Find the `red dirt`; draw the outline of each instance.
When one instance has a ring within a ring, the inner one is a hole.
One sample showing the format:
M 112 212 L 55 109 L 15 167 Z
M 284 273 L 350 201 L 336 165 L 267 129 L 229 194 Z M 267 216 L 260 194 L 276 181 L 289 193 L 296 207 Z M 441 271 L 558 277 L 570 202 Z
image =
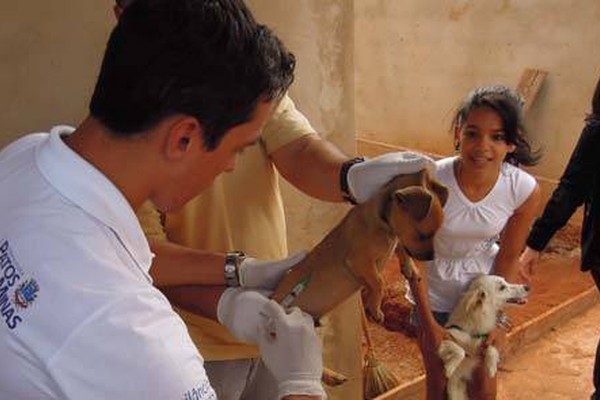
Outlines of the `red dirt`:
M 579 229 L 568 224 L 563 230 L 559 231 L 544 253 L 532 282 L 533 291 L 526 306 L 509 308 L 508 313 L 512 319 L 513 326 L 518 326 L 592 287 L 594 283 L 588 275 L 579 272 Z M 377 357 L 381 361 L 403 382 L 407 382 L 420 376 L 423 372 L 420 355 L 414 337 L 414 332 L 407 320 L 410 309 L 408 302 L 404 298 L 404 280 L 399 272 L 396 259 L 392 259 L 384 271 L 384 279 L 387 283 L 383 309 L 386 316 L 385 327 L 372 323 L 368 324 L 373 341 Z

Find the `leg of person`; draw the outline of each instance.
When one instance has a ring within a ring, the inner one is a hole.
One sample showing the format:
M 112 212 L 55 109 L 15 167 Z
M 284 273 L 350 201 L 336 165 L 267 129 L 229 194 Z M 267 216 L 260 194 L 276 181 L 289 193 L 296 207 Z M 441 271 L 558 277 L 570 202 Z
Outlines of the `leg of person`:
M 360 292 L 357 292 L 344 302 L 339 305 L 321 321 L 323 325 L 319 330 L 323 341 L 323 356 L 324 366 L 342 374 L 349 380 L 337 387 L 325 387 L 329 400 L 363 400 L 363 378 L 362 369 L 363 361 L 362 338 L 362 329 Z
M 468 390 L 469 398 L 481 400 L 492 400 L 496 399 L 497 393 L 497 375 L 493 377 L 490 377 L 486 368 L 482 365 L 473 372 L 473 377 L 468 386 Z
M 203 363 L 209 380 L 219 400 L 240 400 L 256 368 L 257 360 L 253 359 L 244 359 L 240 360 L 218 361 L 210 361 Z
M 239 398 L 241 400 L 278 400 L 278 383 L 272 373 L 268 369 L 262 360 L 258 359 L 249 377 L 247 386 Z
M 445 371 L 443 363 L 441 359 L 438 355 L 437 350 L 432 348 L 432 340 L 430 336 L 420 328 L 418 328 L 418 341 L 419 349 L 421 353 L 426 374 L 426 400 L 444 400 L 447 398 L 446 393 L 447 380 L 445 376 Z
M 594 368 L 593 373 L 594 392 L 591 397 L 591 400 L 600 400 L 600 340 L 599 340 L 596 351 Z
M 433 349 L 433 339 L 431 335 L 422 328 L 415 307 L 410 313 L 410 322 L 416 327 L 417 331 L 418 346 L 422 356 L 423 363 L 426 373 L 426 400 L 444 400 L 447 398 L 446 394 L 447 380 L 445 376 L 445 371 L 443 363 L 441 359 L 438 355 L 438 349 Z M 449 313 L 437 312 L 432 312 L 433 317 L 438 324 L 445 325 L 449 317 Z
M 591 400 L 600 400 L 600 340 L 597 346 L 595 357 L 595 362 L 593 372 L 594 392 L 591 397 Z M 595 270 L 590 270 L 591 274 L 599 291 L 600 291 L 600 272 Z
M 473 378 L 468 386 L 469 398 L 491 400 L 496 399 L 497 393 L 497 375 L 491 378 L 487 367 L 485 365 L 483 361 L 473 374 Z M 497 334 L 494 345 L 500 356 L 505 353 L 506 345 L 507 344 L 506 333 L 502 328 L 497 329 Z M 482 355 L 482 361 L 485 359 Z

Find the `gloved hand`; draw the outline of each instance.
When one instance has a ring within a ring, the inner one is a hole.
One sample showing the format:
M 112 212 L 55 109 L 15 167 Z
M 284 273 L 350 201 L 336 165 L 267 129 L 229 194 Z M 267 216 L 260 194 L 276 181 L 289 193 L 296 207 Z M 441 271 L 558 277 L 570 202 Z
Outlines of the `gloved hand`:
M 262 312 L 264 318 L 258 343 L 263 361 L 278 383 L 279 398 L 291 395 L 302 395 L 321 396 L 322 400 L 327 398 L 321 383 L 321 378 L 323 370 L 321 343 L 316 334 L 312 317 L 295 307 L 287 313 L 282 306 L 270 299 L 263 307 Z
M 219 322 L 230 330 L 230 331 L 238 340 L 254 344 L 258 344 L 258 340 L 260 333 L 260 326 L 264 324 L 264 317 L 260 315 L 263 308 L 268 302 L 271 292 L 267 291 L 260 292 L 246 289 L 239 287 L 226 289 L 221 296 L 218 302 L 217 309 L 217 317 Z
M 433 173 L 435 170 L 435 162 L 429 157 L 418 153 L 410 152 L 392 152 L 352 165 L 348 170 L 346 178 L 350 193 L 358 203 L 363 203 L 373 196 L 376 192 L 393 178 L 400 174 L 411 174 L 427 168 Z
M 275 290 L 279 282 L 289 269 L 304 259 L 307 254 L 307 250 L 303 250 L 285 259 L 273 261 L 262 261 L 248 257 L 243 260 L 239 267 L 238 274 L 239 272 L 240 287 L 269 290 Z

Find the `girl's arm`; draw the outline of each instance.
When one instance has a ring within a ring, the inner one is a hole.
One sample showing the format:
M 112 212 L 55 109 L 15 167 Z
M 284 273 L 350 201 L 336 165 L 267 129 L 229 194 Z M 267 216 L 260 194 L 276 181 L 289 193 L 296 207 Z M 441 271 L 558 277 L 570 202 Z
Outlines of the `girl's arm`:
M 522 251 L 525 246 L 526 240 L 533 222 L 540 202 L 541 192 L 539 185 L 536 185 L 533 191 L 527 199 L 514 213 L 509 219 L 502 234 L 500 244 L 500 250 L 495 260 L 494 270 L 496 274 L 503 277 L 509 282 L 515 282 L 519 273 L 519 267 L 518 260 Z

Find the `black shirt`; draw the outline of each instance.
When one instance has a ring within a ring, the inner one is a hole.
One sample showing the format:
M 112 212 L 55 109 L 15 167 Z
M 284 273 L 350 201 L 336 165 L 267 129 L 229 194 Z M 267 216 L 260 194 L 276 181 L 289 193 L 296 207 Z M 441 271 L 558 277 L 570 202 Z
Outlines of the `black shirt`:
M 582 251 L 581 266 L 583 271 L 593 269 L 600 272 L 600 116 L 592 116 L 588 120 L 581 134 L 576 147 L 572 154 L 558 185 L 547 204 L 541 217 L 537 219 L 527 240 L 527 245 L 533 249 L 539 251 L 543 250 L 557 230 L 564 226 L 579 206 L 584 205 L 584 218 L 582 228 L 581 247 Z

